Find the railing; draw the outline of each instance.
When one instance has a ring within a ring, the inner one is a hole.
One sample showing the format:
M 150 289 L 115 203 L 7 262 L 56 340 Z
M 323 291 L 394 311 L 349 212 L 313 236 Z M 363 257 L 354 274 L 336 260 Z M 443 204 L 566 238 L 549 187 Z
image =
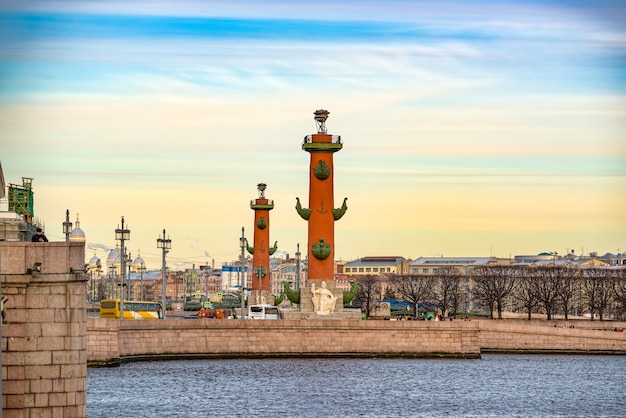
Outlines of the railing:
M 271 206 L 275 205 L 274 204 L 273 198 L 272 200 L 268 200 L 268 202 L 267 204 L 263 204 L 264 206 L 266 205 Z M 250 200 L 250 205 L 252 206 L 257 205 L 256 200 L 258 199 L 253 199 L 255 200 Z
M 340 135 L 332 135 L 332 142 L 336 143 L 337 144 L 342 144 L 341 137 Z M 312 141 L 312 136 L 314 135 L 308 135 L 304 137 L 303 144 L 306 143 L 311 143 Z

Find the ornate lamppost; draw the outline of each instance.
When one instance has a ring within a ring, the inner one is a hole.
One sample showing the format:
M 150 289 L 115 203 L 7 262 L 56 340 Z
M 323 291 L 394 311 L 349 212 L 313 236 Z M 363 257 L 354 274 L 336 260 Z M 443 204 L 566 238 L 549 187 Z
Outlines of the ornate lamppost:
M 66 210 L 66 220 L 63 224 L 63 232 L 65 236 L 65 241 L 69 243 L 69 235 L 71 234 L 72 228 L 72 222 L 70 222 L 69 217 L 69 210 L 70 209 Z
M 254 268 L 254 273 L 257 277 L 259 280 L 260 290 L 259 290 L 257 303 L 265 303 L 263 300 L 262 281 L 264 277 L 265 277 L 267 273 L 267 269 L 261 264 L 260 263 L 258 268 Z
M 125 241 L 130 239 L 130 230 L 125 227 L 124 222 L 124 218 L 122 215 L 121 220 L 121 228 L 118 227 L 115 231 L 116 240 L 120 241 L 120 261 L 121 265 L 120 272 L 121 279 L 120 302 L 120 319 L 124 318 L 124 293 L 125 279 L 125 253 L 125 249 L 124 245 Z
M 245 253 L 246 245 L 245 230 L 242 226 L 242 234 L 240 239 L 241 259 L 241 277 L 242 275 L 241 284 L 241 307 L 240 318 L 244 320 L 245 314 L 244 315 L 245 306 L 245 298 L 244 300 L 245 294 L 246 281 L 245 268 Z
M 166 315 L 166 278 L 167 280 L 166 271 L 166 256 L 167 252 L 171 249 L 171 239 L 167 238 L 166 240 L 166 231 L 167 230 L 163 229 L 163 238 L 159 237 L 157 240 L 157 247 L 162 249 L 162 267 L 161 271 L 162 275 L 162 303 L 164 312 L 163 314 L 164 319 Z
M 127 300 L 133 300 L 132 293 L 131 269 L 132 265 L 132 256 L 130 251 L 129 250 L 128 255 L 128 256 L 126 260 L 128 263 L 128 272 L 127 293 L 127 297 L 126 295 Z
M 145 262 L 142 260 L 137 268 L 140 274 L 140 300 L 144 300 L 144 291 L 143 274 L 146 270 Z
M 100 275 L 102 268 L 100 260 L 98 260 L 96 265 L 96 269 L 91 269 L 91 280 L 92 278 L 91 287 L 91 300 L 94 301 L 97 299 L 97 296 L 96 281 L 94 277 L 94 270 L 95 270 L 96 276 L 99 280 L 100 279 Z
M 299 243 L 297 245 L 297 250 L 295 254 L 296 258 L 296 282 L 294 285 L 294 290 L 299 292 L 300 288 L 301 266 L 300 267 L 301 261 L 301 255 Z

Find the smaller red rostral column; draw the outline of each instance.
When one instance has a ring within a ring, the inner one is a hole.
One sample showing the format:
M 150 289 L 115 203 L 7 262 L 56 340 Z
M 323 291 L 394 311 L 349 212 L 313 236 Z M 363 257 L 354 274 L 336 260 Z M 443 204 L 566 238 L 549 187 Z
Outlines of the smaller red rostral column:
M 254 247 L 247 246 L 247 251 L 253 255 L 253 259 L 252 274 L 253 278 L 252 283 L 252 291 L 258 295 L 269 295 L 270 283 L 270 256 L 273 255 L 277 248 L 277 241 L 271 248 L 269 235 L 270 225 L 269 211 L 274 208 L 274 201 L 266 199 L 264 194 L 267 184 L 261 183 L 256 186 L 259 192 L 259 197 L 250 203 L 250 207 L 255 211 L 254 220 Z M 261 303 L 260 296 L 257 303 Z

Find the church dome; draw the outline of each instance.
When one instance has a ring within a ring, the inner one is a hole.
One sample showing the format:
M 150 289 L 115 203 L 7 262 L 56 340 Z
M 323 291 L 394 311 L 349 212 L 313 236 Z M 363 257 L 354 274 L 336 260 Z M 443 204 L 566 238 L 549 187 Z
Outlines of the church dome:
M 107 257 L 107 264 L 110 264 L 116 262 L 120 263 L 120 252 L 118 246 L 110 251 L 108 256 Z
M 96 256 L 95 252 L 94 250 L 94 255 L 89 261 L 89 266 L 93 268 L 98 266 L 102 263 L 101 262 L 100 258 Z
M 69 236 L 69 240 L 72 241 L 77 241 L 82 242 L 86 241 L 85 233 L 84 232 L 80 227 L 80 223 L 77 214 L 76 226 L 71 232 Z

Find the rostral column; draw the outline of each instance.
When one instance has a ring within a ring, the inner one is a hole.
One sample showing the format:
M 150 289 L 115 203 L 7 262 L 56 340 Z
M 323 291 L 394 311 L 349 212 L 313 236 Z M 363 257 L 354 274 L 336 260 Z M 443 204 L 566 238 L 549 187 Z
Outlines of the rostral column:
M 314 112 L 317 127 L 317 133 L 305 137 L 302 149 L 310 154 L 309 185 L 309 208 L 302 208 L 299 198 L 296 198 L 296 210 L 302 218 L 308 221 L 308 282 L 307 287 L 312 286 L 318 289 L 324 280 L 327 287 L 334 288 L 334 258 L 335 253 L 334 232 L 334 222 L 340 219 L 347 210 L 346 197 L 341 208 L 334 208 L 334 177 L 333 154 L 342 149 L 341 137 L 327 134 L 325 122 L 329 114 L 328 110 L 318 110 Z M 337 296 L 341 296 L 340 290 Z
M 247 251 L 253 255 L 252 280 L 252 288 L 251 297 L 255 304 L 266 303 L 273 304 L 274 300 L 270 300 L 270 257 L 277 249 L 277 242 L 271 247 L 269 247 L 269 236 L 270 224 L 269 211 L 274 208 L 274 204 L 272 200 L 268 200 L 265 195 L 266 184 L 261 183 L 257 185 L 259 194 L 258 198 L 250 202 L 250 206 L 254 211 L 254 246 L 250 247 L 246 242 Z

